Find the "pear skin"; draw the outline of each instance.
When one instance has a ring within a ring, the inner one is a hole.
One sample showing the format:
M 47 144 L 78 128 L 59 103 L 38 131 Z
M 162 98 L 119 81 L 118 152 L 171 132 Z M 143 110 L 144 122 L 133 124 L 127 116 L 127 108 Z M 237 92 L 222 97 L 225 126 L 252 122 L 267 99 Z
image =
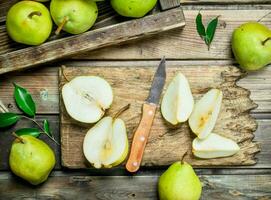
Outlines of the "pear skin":
M 97 18 L 98 14 L 98 9 L 95 1 L 91 0 L 51 0 L 50 7 L 51 16 L 56 24 L 58 26 L 65 31 L 71 34 L 79 34 L 84 32 L 91 28 L 94 24 Z
M 19 139 L 15 139 L 12 145 L 10 154 L 9 159 L 9 164 L 11 169 L 14 174 L 24 179 L 33 185 L 37 185 L 47 180 L 48 176 L 55 165 L 55 157 L 54 153 L 50 147 L 43 141 L 32 136 L 24 135 L 19 137 L 25 142 L 23 144 Z
M 50 14 L 47 8 L 42 4 L 38 2 L 32 1 L 20 1 L 12 6 L 8 12 L 6 22 L 7 31 L 9 36 L 16 42 L 25 44 L 30 45 L 39 45 L 46 41 L 50 35 L 52 28 L 52 22 Z
M 185 163 L 179 162 L 175 162 L 163 173 L 159 179 L 158 186 L 159 199 L 162 200 L 196 200 L 200 199 L 202 188 L 201 182 L 195 173 L 193 169 L 188 163 L 184 162 Z
M 114 10 L 120 15 L 127 17 L 139 18 L 144 16 L 156 5 L 157 1 L 158 0 L 111 0 L 111 4 Z
M 247 71 L 251 71 L 258 70 L 271 63 L 271 30 L 267 27 L 257 22 L 248 22 L 235 29 L 232 36 L 232 50 L 237 61 L 240 65 L 240 67 Z

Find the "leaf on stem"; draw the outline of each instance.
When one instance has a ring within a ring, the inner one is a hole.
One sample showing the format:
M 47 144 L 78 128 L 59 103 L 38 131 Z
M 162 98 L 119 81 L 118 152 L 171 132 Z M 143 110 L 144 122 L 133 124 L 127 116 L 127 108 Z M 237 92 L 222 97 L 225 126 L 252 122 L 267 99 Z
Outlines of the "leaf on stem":
M 204 40 L 206 45 L 208 46 L 208 50 L 209 50 L 211 42 L 212 42 L 214 37 L 218 22 L 218 16 L 210 21 L 207 26 L 206 31 L 202 21 L 202 16 L 200 12 L 199 12 L 196 18 L 196 25 L 197 31 L 200 37 Z
M 36 113 L 36 108 L 35 103 L 32 98 L 32 97 L 28 92 L 27 90 L 14 83 L 14 87 L 15 87 L 14 91 L 14 95 L 16 103 L 21 110 L 26 114 L 31 117 L 34 117 Z
M 30 135 L 34 137 L 39 137 L 40 135 L 40 130 L 36 128 L 23 128 L 15 131 L 16 135 L 20 136 L 25 135 Z
M 9 113 L 0 113 L 0 128 L 2 128 L 10 126 L 16 123 L 20 118 L 20 116 L 14 113 L 13 113 L 7 112 Z
M 200 12 L 199 12 L 196 18 L 196 25 L 197 31 L 201 38 L 204 38 L 206 35 L 205 28 L 202 22 L 202 16 Z
M 45 133 L 51 137 L 53 137 L 50 129 L 49 121 L 46 119 L 43 121 L 43 125 Z
M 206 37 L 205 42 L 207 42 L 206 44 L 209 46 L 213 40 L 217 26 L 218 22 L 218 17 L 214 18 L 216 19 L 211 20 L 211 22 L 209 22 L 206 32 Z

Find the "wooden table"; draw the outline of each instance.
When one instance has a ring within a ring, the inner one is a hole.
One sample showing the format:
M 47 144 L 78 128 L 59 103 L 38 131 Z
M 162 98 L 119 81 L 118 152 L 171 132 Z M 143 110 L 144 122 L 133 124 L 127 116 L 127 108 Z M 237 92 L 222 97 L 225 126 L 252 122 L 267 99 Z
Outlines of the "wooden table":
M 12 98 L 13 89 L 12 82 L 15 82 L 29 89 L 38 105 L 38 119 L 48 118 L 57 139 L 59 139 L 59 120 L 58 67 L 63 63 L 69 66 L 102 66 L 106 65 L 115 66 L 151 66 L 156 65 L 158 60 L 165 55 L 171 64 L 186 65 L 211 65 L 216 67 L 234 64 L 230 48 L 230 39 L 233 29 L 243 22 L 254 20 L 259 20 L 271 28 L 271 0 L 182 0 L 187 23 L 184 30 L 174 30 L 146 39 L 82 54 L 58 63 L 53 63 L 42 68 L 9 74 L 0 77 L 0 97 L 6 106 L 12 111 L 19 113 Z M 47 182 L 37 187 L 33 187 L 10 173 L 7 161 L 10 145 L 13 139 L 10 134 L 11 130 L 0 132 L 0 199 L 73 199 L 77 198 L 84 199 L 157 199 L 156 185 L 158 177 L 167 168 L 142 168 L 137 175 L 131 176 L 122 168 L 118 168 L 107 170 L 69 170 L 61 167 L 60 158 L 60 147 L 43 137 L 55 151 L 57 158 L 57 165 Z M 258 104 L 258 108 L 252 111 L 252 115 L 257 119 L 258 128 L 255 134 L 255 140 L 261 143 L 261 151 L 257 156 L 259 162 L 255 165 L 246 167 L 200 168 L 195 169 L 203 184 L 202 199 L 208 200 L 255 199 L 264 200 L 271 199 L 271 67 L 267 68 L 261 71 L 249 74 L 238 82 L 239 85 L 250 90 L 252 99 Z M 197 34 L 194 22 L 196 15 L 200 9 L 206 21 L 220 14 L 220 19 L 215 38 L 209 51 Z M 0 6 L 0 21 L 4 22 L 4 15 L 10 4 L 17 0 L 1 1 Z M 24 127 L 32 125 L 27 121 L 22 121 L 18 126 Z

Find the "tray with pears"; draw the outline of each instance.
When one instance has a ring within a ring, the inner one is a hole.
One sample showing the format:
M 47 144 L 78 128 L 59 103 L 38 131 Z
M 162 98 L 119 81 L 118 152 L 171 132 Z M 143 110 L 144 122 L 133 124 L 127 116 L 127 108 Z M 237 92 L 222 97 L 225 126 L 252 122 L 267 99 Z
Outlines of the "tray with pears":
M 3 43 L 8 44 L 0 51 L 0 74 L 23 69 L 49 62 L 79 53 L 139 38 L 175 28 L 183 27 L 185 23 L 183 12 L 178 1 L 162 1 L 160 4 L 157 0 L 139 1 L 114 0 L 106 1 L 84 0 L 68 0 L 34 1 L 29 0 L 25 1 L 20 1 L 13 5 L 9 10 L 6 17 L 6 30 Z M 169 2 L 178 2 L 174 4 Z

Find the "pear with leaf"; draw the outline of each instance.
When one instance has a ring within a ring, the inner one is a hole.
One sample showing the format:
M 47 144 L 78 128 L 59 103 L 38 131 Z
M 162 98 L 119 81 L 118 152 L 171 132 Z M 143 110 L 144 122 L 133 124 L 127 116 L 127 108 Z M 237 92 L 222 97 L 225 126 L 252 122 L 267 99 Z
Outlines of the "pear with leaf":
M 5 128 L 14 125 L 18 121 L 22 119 L 28 120 L 34 123 L 36 127 L 30 128 L 23 128 L 16 130 L 13 134 L 16 138 L 13 143 L 11 149 L 9 159 L 10 168 L 14 174 L 24 179 L 33 185 L 37 185 L 47 180 L 48 176 L 55 165 L 55 156 L 53 151 L 46 143 L 41 140 L 37 138 L 41 134 L 45 134 L 56 143 L 58 143 L 53 136 L 51 132 L 49 122 L 46 118 L 41 125 L 35 118 L 36 112 L 36 106 L 34 101 L 30 93 L 24 88 L 14 83 L 14 96 L 16 104 L 25 115 L 19 115 L 15 113 L 9 112 L 7 108 L 0 102 L 0 111 L 4 112 L 0 114 L 0 128 Z
M 55 155 L 52 149 L 44 142 L 30 135 L 24 135 L 20 136 L 15 136 L 17 137 L 14 141 L 11 148 L 9 159 L 9 164 L 11 169 L 13 173 L 29 182 L 34 185 L 37 185 L 47 180 L 48 176 L 55 165 L 56 160 Z

